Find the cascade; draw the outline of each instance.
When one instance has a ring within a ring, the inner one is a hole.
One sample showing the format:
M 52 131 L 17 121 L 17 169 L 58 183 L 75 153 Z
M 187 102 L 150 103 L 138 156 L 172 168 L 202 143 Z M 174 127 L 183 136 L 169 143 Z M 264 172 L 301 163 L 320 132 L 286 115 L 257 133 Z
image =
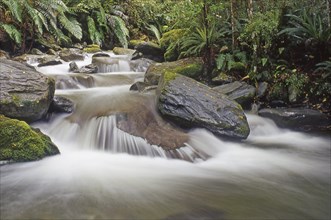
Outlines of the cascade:
M 117 65 L 101 67 L 102 73 L 90 74 L 68 73 L 68 63 L 50 67 L 41 67 L 36 69 L 56 79 L 56 94 L 68 98 L 75 103 L 75 111 L 70 114 L 53 114 L 47 122 L 39 122 L 31 125 L 38 128 L 51 137 L 60 150 L 62 154 L 33 162 L 0 165 L 0 219 L 268 219 L 329 219 L 331 215 L 330 208 L 331 149 L 329 136 L 303 133 L 278 128 L 273 121 L 250 114 L 246 114 L 252 132 L 246 141 L 234 142 L 221 139 L 203 129 L 198 128 L 187 131 L 188 140 L 182 148 L 167 151 L 159 146 L 150 144 L 144 138 L 133 135 L 120 129 L 118 125 L 120 119 L 142 117 L 134 123 L 138 123 L 147 116 L 156 126 L 164 126 L 152 103 L 155 97 L 152 91 L 143 94 L 129 90 L 131 84 L 142 80 L 150 61 L 142 60 L 131 61 L 126 57 L 110 54 L 112 58 L 118 60 Z M 90 53 L 85 60 L 76 62 L 79 67 L 90 64 L 92 55 Z

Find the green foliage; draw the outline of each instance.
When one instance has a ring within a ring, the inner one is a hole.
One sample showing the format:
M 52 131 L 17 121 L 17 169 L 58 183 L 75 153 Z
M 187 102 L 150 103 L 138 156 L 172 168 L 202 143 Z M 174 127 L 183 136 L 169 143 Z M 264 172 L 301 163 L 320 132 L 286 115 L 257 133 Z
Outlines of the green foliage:
M 116 37 L 120 43 L 124 48 L 126 48 L 128 47 L 128 43 L 129 31 L 126 26 L 125 22 L 119 17 L 112 15 L 110 17 L 110 24 L 113 30 Z
M 243 51 L 236 51 L 233 53 L 220 53 L 216 59 L 216 65 L 218 70 L 225 71 L 237 70 L 242 71 L 240 70 L 245 70 L 247 65 L 247 60 L 246 53 Z
M 16 44 L 19 45 L 22 43 L 22 35 L 20 31 L 13 25 L 9 24 L 6 24 L 0 23 L 0 29 L 3 29 Z

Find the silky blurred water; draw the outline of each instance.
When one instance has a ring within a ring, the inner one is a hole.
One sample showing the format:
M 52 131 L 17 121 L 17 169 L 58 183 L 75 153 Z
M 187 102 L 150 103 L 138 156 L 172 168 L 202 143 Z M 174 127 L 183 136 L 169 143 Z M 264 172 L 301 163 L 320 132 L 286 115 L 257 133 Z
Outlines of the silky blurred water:
M 137 104 L 153 98 L 153 94 L 142 95 L 128 90 L 130 85 L 141 78 L 142 74 L 134 72 L 98 73 L 91 77 L 95 83 L 89 87 L 82 85 L 75 89 L 58 89 L 55 93 L 69 98 L 76 103 L 76 111 L 71 114 L 52 115 L 50 121 L 33 124 L 51 137 L 60 150 L 62 154 L 33 162 L 9 164 L 0 166 L 0 219 L 331 219 L 330 207 L 331 149 L 329 136 L 301 133 L 279 128 L 270 120 L 254 115 L 247 114 L 251 132 L 247 140 L 240 142 L 223 141 L 205 130 L 198 128 L 188 131 L 189 139 L 185 150 L 179 150 L 177 154 L 187 158 L 191 158 L 191 162 L 179 159 L 173 159 L 162 148 L 148 144 L 144 139 L 127 134 L 116 127 L 116 112 L 131 109 Z M 40 68 L 41 71 L 54 77 L 67 74 L 67 69 L 61 66 Z M 196 155 L 207 156 L 200 160 Z

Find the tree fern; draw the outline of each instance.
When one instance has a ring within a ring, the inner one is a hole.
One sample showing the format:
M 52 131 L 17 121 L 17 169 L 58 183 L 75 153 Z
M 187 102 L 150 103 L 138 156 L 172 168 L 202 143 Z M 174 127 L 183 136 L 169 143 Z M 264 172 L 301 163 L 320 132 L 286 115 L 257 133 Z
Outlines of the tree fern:
M 20 45 L 22 42 L 22 36 L 20 32 L 15 26 L 10 24 L 6 24 L 0 23 L 0 28 L 4 30 L 14 42 L 18 45 Z
M 126 26 L 125 22 L 119 17 L 118 16 L 110 15 L 108 21 L 109 19 L 109 23 L 115 35 L 119 41 L 121 45 L 125 48 L 129 47 L 128 46 L 128 43 L 129 31 Z
M 147 28 L 151 31 L 152 31 L 155 36 L 156 37 L 159 44 L 160 44 L 161 34 L 161 33 L 158 28 L 154 25 L 149 25 Z

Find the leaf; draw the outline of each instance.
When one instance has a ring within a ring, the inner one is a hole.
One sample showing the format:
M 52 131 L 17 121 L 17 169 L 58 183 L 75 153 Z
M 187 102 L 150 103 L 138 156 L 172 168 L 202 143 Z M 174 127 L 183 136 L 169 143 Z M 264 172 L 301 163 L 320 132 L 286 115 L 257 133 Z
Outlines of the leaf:
M 119 17 L 117 16 L 111 15 L 110 18 L 110 24 L 113 30 L 115 35 L 123 47 L 126 48 L 128 47 L 128 41 L 127 37 L 129 37 L 129 31 L 126 26 L 125 22 Z
M 16 44 L 19 45 L 22 43 L 22 36 L 20 32 L 14 25 L 8 24 L 4 24 L 0 23 L 0 28 L 3 29 Z
M 268 61 L 268 58 L 262 58 L 261 60 L 262 66 L 265 66 Z
M 76 19 L 72 18 L 68 19 L 64 14 L 60 14 L 59 17 L 59 21 L 64 28 L 69 32 L 76 38 L 80 40 L 82 37 L 82 30 L 80 26 L 80 25 Z

